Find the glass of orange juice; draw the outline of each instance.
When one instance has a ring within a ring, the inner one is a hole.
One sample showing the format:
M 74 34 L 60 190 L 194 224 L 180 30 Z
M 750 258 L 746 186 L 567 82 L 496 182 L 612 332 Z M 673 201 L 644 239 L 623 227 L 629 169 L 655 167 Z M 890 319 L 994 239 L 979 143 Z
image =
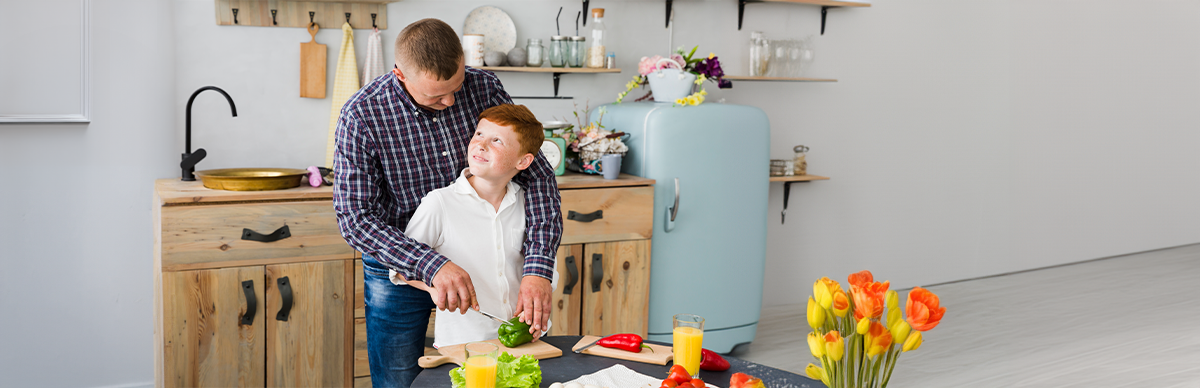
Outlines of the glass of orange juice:
M 471 342 L 466 344 L 464 348 L 466 360 L 465 370 L 466 388 L 494 388 L 496 383 L 496 370 L 498 354 L 498 348 L 495 344 L 487 342 Z
M 673 341 L 674 363 L 682 366 L 694 377 L 698 376 L 701 359 L 701 354 L 703 335 L 704 318 L 693 314 L 678 314 L 673 317 Z

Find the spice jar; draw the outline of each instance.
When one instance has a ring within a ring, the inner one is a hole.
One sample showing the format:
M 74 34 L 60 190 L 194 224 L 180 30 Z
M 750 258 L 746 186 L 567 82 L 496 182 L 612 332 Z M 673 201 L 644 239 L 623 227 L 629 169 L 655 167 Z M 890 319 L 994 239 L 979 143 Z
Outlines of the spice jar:
M 552 36 L 550 44 L 548 57 L 550 65 L 553 67 L 562 67 L 566 66 L 568 54 L 568 42 L 566 36 L 559 36 Z
M 798 145 L 794 147 L 795 156 L 794 159 L 794 175 L 807 175 L 807 165 L 805 153 L 810 149 L 806 146 L 802 145 Z
M 568 44 L 568 66 L 570 67 L 579 68 L 584 66 L 586 53 L 586 37 L 582 36 L 570 36 Z
M 543 48 L 541 39 L 532 38 L 527 41 L 526 53 L 527 51 L 527 58 L 526 65 L 532 67 L 541 67 L 543 59 Z

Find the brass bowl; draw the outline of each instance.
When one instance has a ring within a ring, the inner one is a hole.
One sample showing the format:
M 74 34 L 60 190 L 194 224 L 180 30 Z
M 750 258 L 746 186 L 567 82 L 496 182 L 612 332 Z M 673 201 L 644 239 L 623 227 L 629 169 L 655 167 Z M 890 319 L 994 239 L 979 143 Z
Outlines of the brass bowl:
M 299 187 L 308 171 L 299 169 L 281 168 L 232 168 L 230 169 L 219 169 L 196 171 L 195 175 L 202 180 L 204 187 L 211 189 L 234 191 L 258 191 L 279 190 Z

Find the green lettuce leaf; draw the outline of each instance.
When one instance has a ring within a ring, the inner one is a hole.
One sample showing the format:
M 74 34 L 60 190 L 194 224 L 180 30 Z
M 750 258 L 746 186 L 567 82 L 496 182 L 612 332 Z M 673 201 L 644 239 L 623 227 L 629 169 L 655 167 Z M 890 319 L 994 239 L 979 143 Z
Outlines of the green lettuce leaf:
M 538 388 L 542 379 L 542 375 L 538 360 L 529 354 L 517 358 L 504 351 L 497 359 L 497 373 L 496 388 Z M 466 383 L 464 367 L 458 367 L 449 372 L 454 388 L 464 388 Z

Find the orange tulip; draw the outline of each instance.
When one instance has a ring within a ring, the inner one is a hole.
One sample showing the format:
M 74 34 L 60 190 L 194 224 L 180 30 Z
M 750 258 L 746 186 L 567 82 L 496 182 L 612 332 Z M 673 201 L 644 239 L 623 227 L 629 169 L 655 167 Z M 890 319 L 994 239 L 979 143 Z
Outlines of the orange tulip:
M 873 277 L 872 273 L 868 270 L 864 270 L 857 273 L 848 276 L 848 282 L 852 287 L 860 287 L 866 283 L 873 282 Z
M 882 283 L 872 282 L 863 283 L 863 286 L 856 286 L 852 287 L 852 295 L 854 306 L 855 318 L 860 319 L 866 317 L 877 319 L 881 318 L 885 304 L 885 296 L 890 283 L 886 281 Z
M 845 345 L 844 340 L 838 331 L 831 331 L 824 336 L 825 349 L 825 353 L 832 361 L 840 361 L 844 354 Z
M 872 320 L 870 328 L 864 338 L 864 344 L 866 348 L 866 353 L 868 357 L 873 357 L 889 350 L 893 342 L 893 338 L 889 330 L 880 323 Z
M 940 306 L 940 301 L 937 295 L 927 290 L 920 287 L 915 287 L 908 295 L 908 299 L 906 305 L 907 320 L 913 329 L 919 331 L 927 331 L 932 329 L 938 325 L 944 314 L 946 308 Z
M 832 307 L 834 314 L 839 318 L 844 318 L 847 314 L 850 307 L 848 298 L 845 291 L 839 289 L 834 293 Z

